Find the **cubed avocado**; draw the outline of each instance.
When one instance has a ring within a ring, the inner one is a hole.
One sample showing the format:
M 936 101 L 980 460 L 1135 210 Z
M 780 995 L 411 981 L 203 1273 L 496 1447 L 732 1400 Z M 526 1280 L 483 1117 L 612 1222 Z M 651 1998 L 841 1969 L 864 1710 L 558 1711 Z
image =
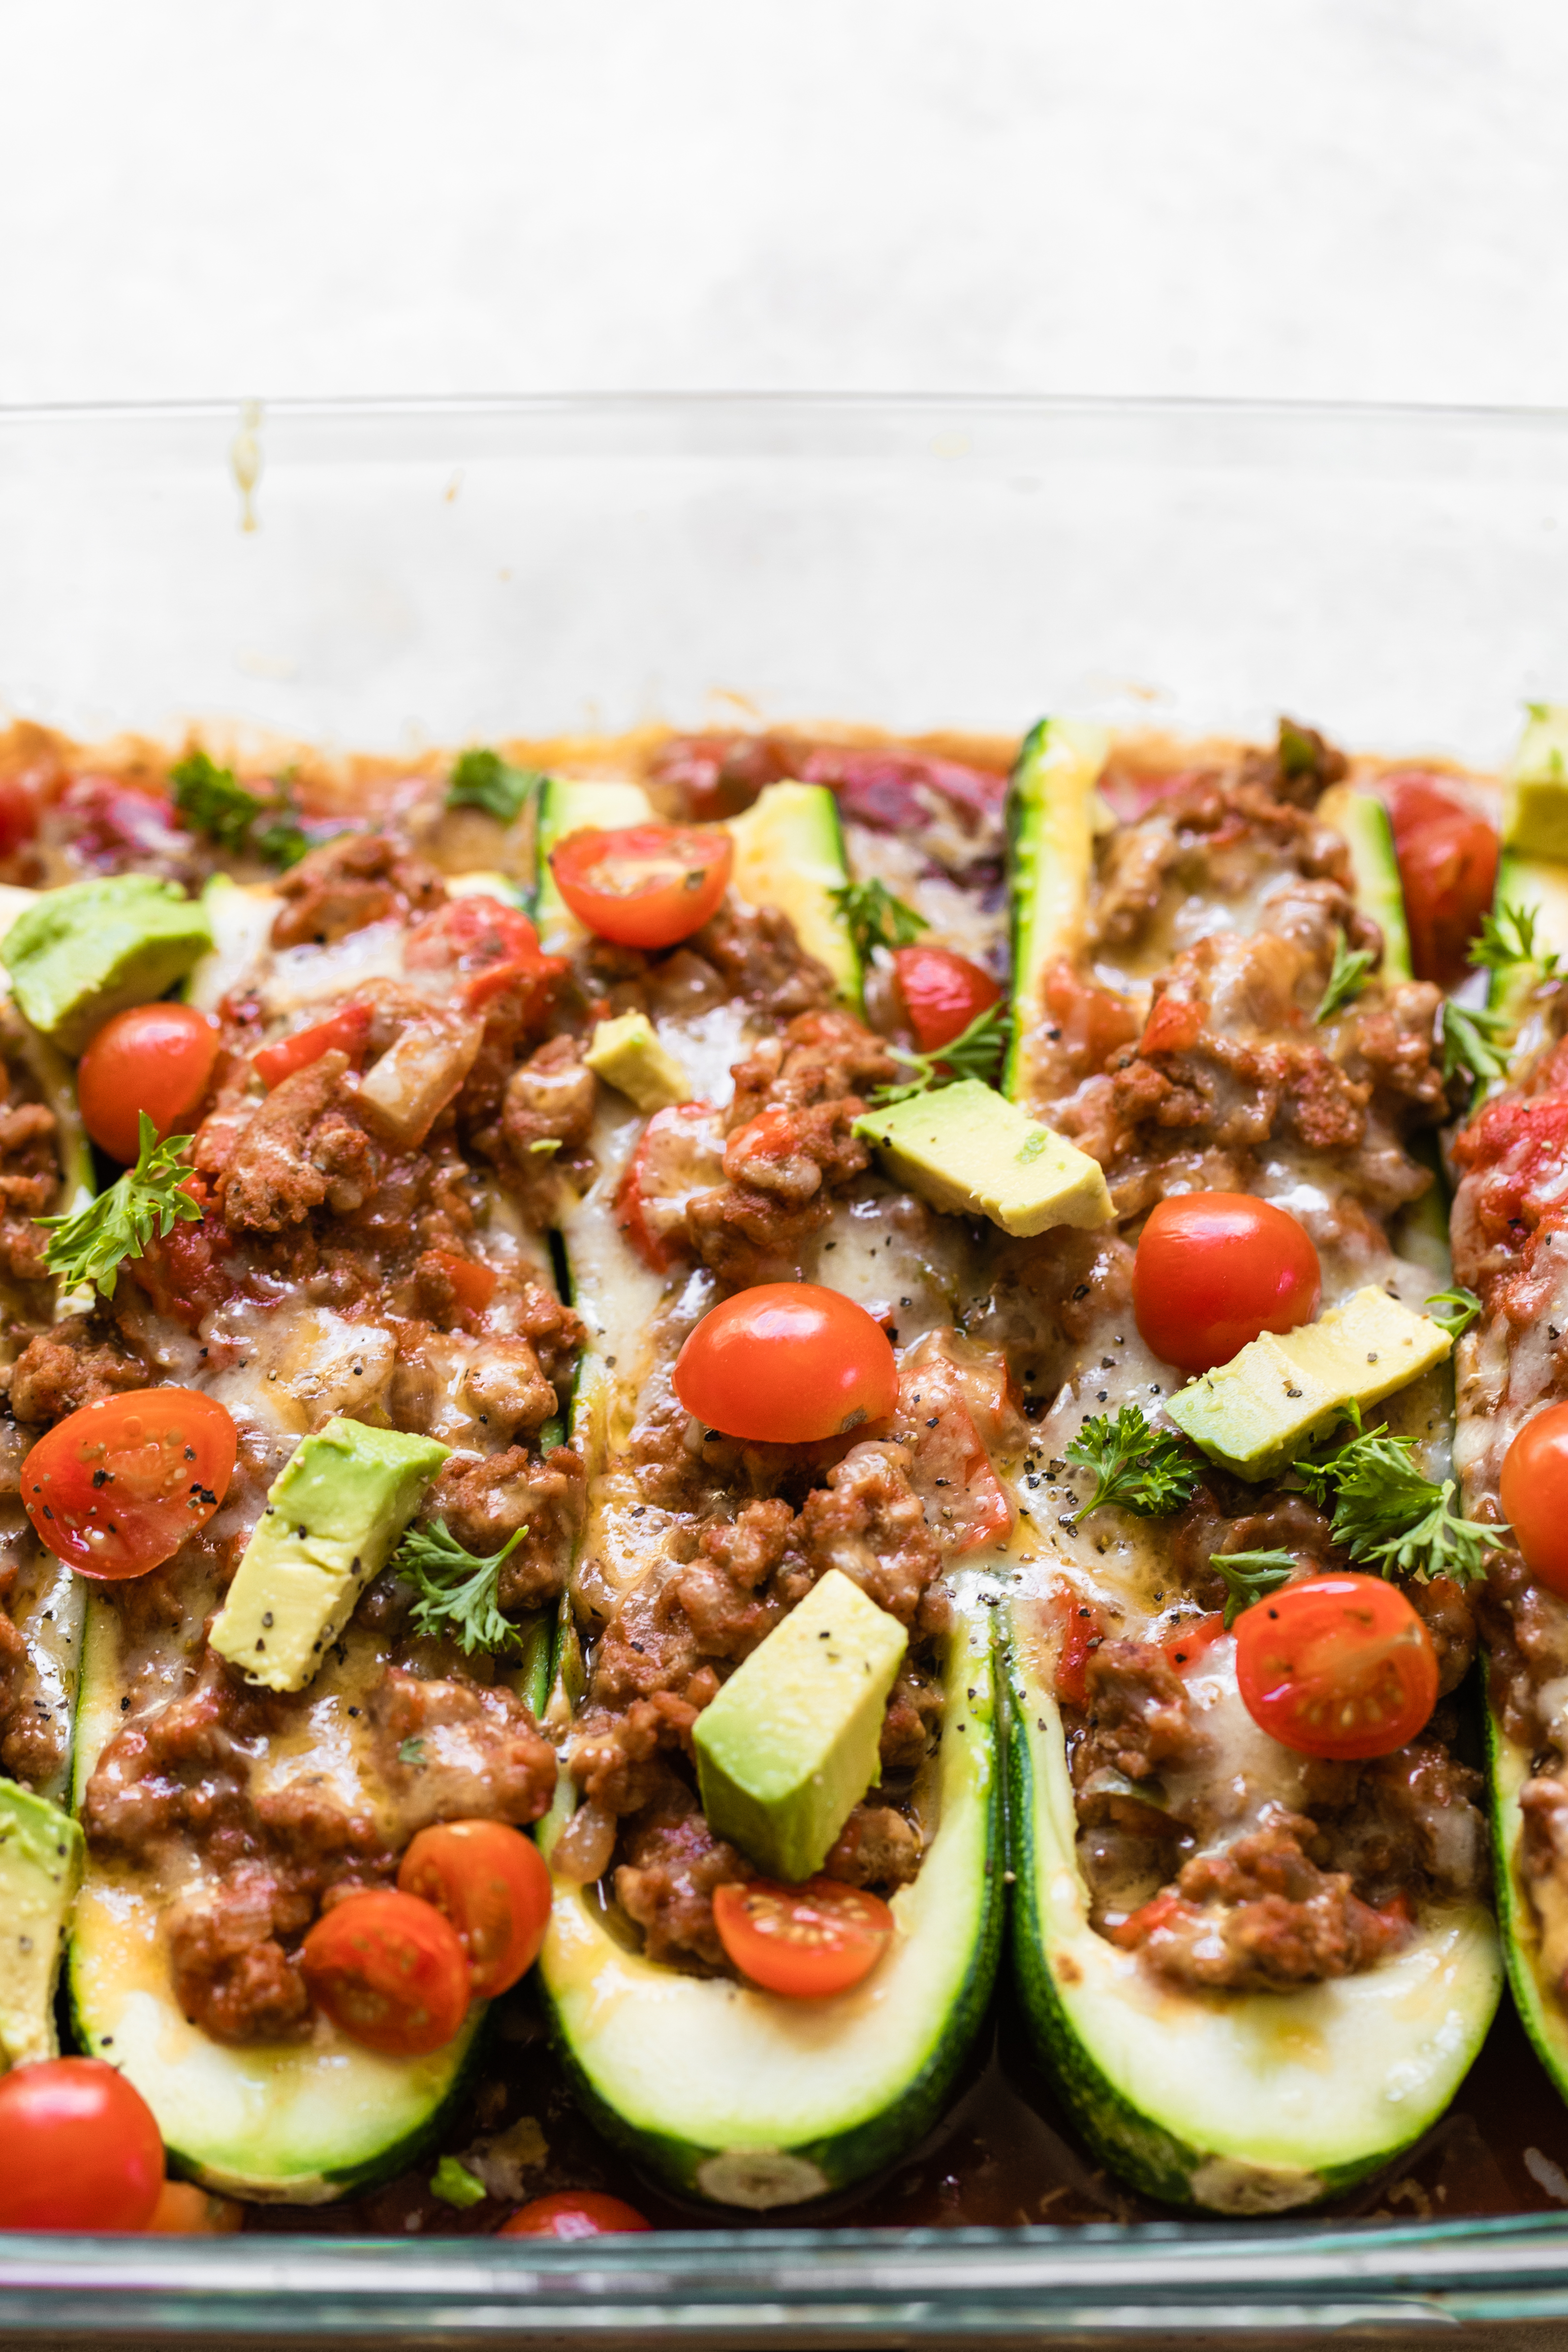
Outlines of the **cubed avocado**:
M 1250 1481 L 1269 1478 L 1336 1423 L 1351 1404 L 1368 1409 L 1448 1357 L 1453 1340 L 1439 1325 L 1406 1307 L 1378 1287 L 1368 1286 L 1313 1323 L 1281 1336 L 1266 1334 L 1170 1398 L 1170 1418 L 1212 1459 Z
M 8 1780 L 0 1780 L 0 2070 L 56 2056 L 55 1993 L 65 1929 L 84 1868 L 84 1838 L 79 1825 L 58 1807 Z
M 979 1081 L 970 1078 L 870 1113 L 856 1123 L 856 1133 L 877 1148 L 889 1174 L 941 1210 L 984 1215 L 1012 1235 L 1027 1236 L 1062 1224 L 1093 1229 L 1108 1222 L 1114 1212 L 1100 1164 Z
M 122 874 L 47 891 L 12 924 L 0 943 L 0 957 L 10 975 L 14 997 L 30 1024 L 69 1054 L 79 1054 L 98 1027 L 117 1011 L 158 999 L 212 948 L 212 936 L 204 905 L 150 875 Z
M 1513 761 L 1505 773 L 1502 836 L 1505 846 L 1522 856 L 1568 860 L 1568 706 L 1530 705 L 1528 721 Z
M 302 1441 L 274 1484 L 210 1634 L 211 1645 L 253 1682 L 279 1692 L 307 1687 L 352 1613 L 360 1593 L 385 1564 L 449 1448 L 435 1440 L 336 1417 Z
M 598 1023 L 584 1058 L 587 1066 L 647 1114 L 692 1100 L 694 1092 L 681 1065 L 659 1042 L 646 1014 L 637 1011 Z
M 885 1705 L 908 1645 L 905 1630 L 839 1570 L 831 1570 L 742 1664 L 698 1718 L 693 1733 L 701 1801 L 713 1833 L 734 1843 L 763 1873 L 788 1882 L 800 1882 L 819 1870 L 852 1809 L 879 1777 L 879 1747 Z

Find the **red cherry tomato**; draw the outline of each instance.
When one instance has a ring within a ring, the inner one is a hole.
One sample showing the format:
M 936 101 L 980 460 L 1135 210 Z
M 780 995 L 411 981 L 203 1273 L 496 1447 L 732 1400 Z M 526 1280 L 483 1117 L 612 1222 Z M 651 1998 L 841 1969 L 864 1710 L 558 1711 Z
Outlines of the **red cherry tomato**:
M 142 2096 L 113 2067 L 100 2060 L 76 2057 L 25 2064 L 0 2079 L 0 2230 L 140 2232 L 153 2221 L 164 2182 L 164 2156 L 157 2125 Z
M 171 1557 L 190 1534 L 204 1526 L 223 1501 L 234 1471 L 237 1440 L 235 1423 L 224 1405 L 200 1391 L 174 1386 L 128 1391 L 89 1405 L 63 1419 L 31 1448 L 21 1469 L 22 1501 L 39 1538 L 59 1558 L 85 1576 L 115 1580 L 142 1575 Z
M 1537 1412 L 1519 1430 L 1505 1454 L 1500 1480 L 1500 1505 L 1533 1579 L 1549 1589 L 1568 1598 L 1568 1404 L 1556 1404 Z
M 1493 902 L 1500 853 L 1499 835 L 1459 793 L 1424 773 L 1411 772 L 1387 778 L 1385 787 L 1405 904 L 1415 971 L 1419 978 L 1448 986 L 1461 979 L 1468 964 L 1468 946 Z
M 1226 1632 L 1223 1612 L 1215 1612 L 1187 1620 L 1178 1633 L 1163 1643 L 1165 1656 L 1173 1672 L 1180 1674 L 1198 1667 L 1209 1650 Z
M 26 843 L 33 839 L 38 829 L 38 805 L 34 794 L 19 776 L 0 776 L 0 858 L 9 858 Z
M 78 1074 L 79 1100 L 84 1124 L 93 1142 L 123 1165 L 135 1163 L 139 1147 L 139 1113 L 148 1113 L 162 1140 L 194 1112 L 207 1088 L 221 1042 L 215 1023 L 193 1007 L 174 1003 L 156 1003 L 130 1008 L 111 1017 L 94 1035 L 80 1059 Z
M 604 2192 L 566 2190 L 539 2198 L 517 2209 L 500 2227 L 497 2235 L 552 2237 L 567 2241 L 601 2235 L 648 2231 L 652 2226 L 633 2206 Z
M 463 2024 L 469 2002 L 469 1967 L 457 1929 L 432 1906 L 399 1890 L 371 1890 L 346 1896 L 315 1923 L 301 1946 L 300 1965 L 313 2000 L 347 2036 L 383 2054 L 400 2056 L 426 2055 L 451 2042 Z
M 258 1051 L 252 1057 L 252 1066 L 269 1089 L 331 1051 L 342 1051 L 355 1059 L 366 1046 L 371 1021 L 371 1006 L 353 1002 L 319 1022 L 297 1031 Z
M 497 1287 L 499 1277 L 493 1269 L 476 1260 L 461 1257 L 451 1252 L 437 1250 L 430 1253 L 451 1285 L 458 1304 L 466 1311 L 479 1315 L 489 1306 Z
M 765 1990 L 791 1998 L 823 1998 L 847 1990 L 870 1974 L 892 1937 L 894 1924 L 889 1907 L 875 1895 L 821 1875 L 796 1886 L 763 1880 L 719 1885 L 712 1897 L 715 1923 L 726 1953 L 741 1973 Z
M 823 1439 L 891 1414 L 898 1401 L 898 1370 L 888 1335 L 862 1307 L 833 1290 L 806 1283 L 777 1283 L 752 1286 L 714 1307 L 687 1338 L 675 1364 L 672 1382 L 680 1403 L 708 1427 L 749 1442 L 799 1444 Z
M 1284 1333 L 1313 1318 L 1321 1295 L 1321 1270 L 1315 1248 L 1301 1224 L 1282 1210 L 1247 1195 L 1216 1192 L 1175 1196 L 1158 1202 L 1146 1221 L 1137 1246 L 1132 1287 L 1137 1326 L 1147 1345 L 1163 1360 L 1195 1374 L 1228 1360 L 1262 1332 Z
M 1393 1753 L 1418 1736 L 1437 1701 L 1438 1672 L 1434 1646 L 1423 1619 L 1402 1592 L 1378 1577 L 1350 1573 L 1305 1578 L 1241 1612 L 1236 1621 L 1237 1683 L 1245 1706 L 1259 1727 L 1284 1746 L 1310 1756 L 1358 1760 Z
M 964 957 L 941 948 L 916 944 L 896 950 L 893 958 L 898 982 L 920 1050 L 933 1053 L 958 1037 L 980 1014 L 1000 1001 L 1001 987 L 985 971 Z
M 188 2180 L 166 2180 L 147 2229 L 151 2234 L 191 2235 L 232 2234 L 243 2229 L 244 2207 L 237 2200 L 218 2196 Z
M 539 992 L 541 1003 L 569 967 L 565 959 L 546 956 L 541 951 L 536 929 L 525 915 L 486 893 L 454 898 L 413 929 L 404 946 L 405 970 L 436 969 L 451 964 L 461 976 L 452 992 L 469 1010 L 478 1010 L 503 989 L 523 982 Z
M 656 1272 L 667 1272 L 685 1243 L 685 1210 L 695 1194 L 720 1185 L 724 1176 L 723 1148 L 713 1107 L 701 1101 L 660 1109 L 647 1123 L 616 1193 L 616 1221 L 643 1261 Z
M 733 863 L 733 842 L 727 831 L 648 824 L 611 831 L 586 828 L 569 836 L 551 852 L 550 861 L 557 887 L 568 908 L 590 930 L 616 943 L 653 950 L 672 946 L 706 924 L 722 902 Z
M 401 1891 L 436 1907 L 456 1929 L 467 1956 L 473 1996 L 488 2000 L 506 1990 L 532 1966 L 542 1942 L 552 1900 L 550 1873 L 535 1843 L 520 1831 L 496 1820 L 481 1819 L 441 1823 L 418 1832 L 403 1857 L 396 1882 Z

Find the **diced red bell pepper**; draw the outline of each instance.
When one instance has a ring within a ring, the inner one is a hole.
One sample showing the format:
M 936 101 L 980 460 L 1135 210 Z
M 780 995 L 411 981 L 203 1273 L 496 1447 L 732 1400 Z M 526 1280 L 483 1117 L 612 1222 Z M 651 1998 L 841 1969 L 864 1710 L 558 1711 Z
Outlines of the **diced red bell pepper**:
M 354 1059 L 365 1049 L 371 1021 L 371 1007 L 352 1002 L 323 1020 L 260 1049 L 252 1056 L 253 1066 L 269 1089 L 332 1050 L 342 1050 Z

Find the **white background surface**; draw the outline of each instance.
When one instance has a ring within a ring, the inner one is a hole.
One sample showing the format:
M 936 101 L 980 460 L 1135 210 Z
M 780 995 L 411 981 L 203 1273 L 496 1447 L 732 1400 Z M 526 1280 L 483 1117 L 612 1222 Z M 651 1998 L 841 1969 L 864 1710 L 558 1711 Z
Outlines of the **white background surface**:
M 1567 403 L 1568 10 L 1537 0 L 0 0 L 0 401 L 701 386 L 1084 391 Z

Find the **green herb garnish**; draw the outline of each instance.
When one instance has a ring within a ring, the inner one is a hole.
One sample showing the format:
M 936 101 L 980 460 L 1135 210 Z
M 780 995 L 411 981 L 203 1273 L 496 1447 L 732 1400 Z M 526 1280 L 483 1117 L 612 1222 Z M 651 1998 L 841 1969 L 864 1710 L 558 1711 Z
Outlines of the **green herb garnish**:
M 1561 966 L 1559 955 L 1539 950 L 1535 936 L 1537 917 L 1535 909 L 1504 903 L 1494 911 L 1482 914 L 1480 933 L 1470 942 L 1466 953 L 1472 965 L 1500 972 L 1510 972 L 1521 967 L 1534 967 L 1543 981 L 1560 977 Z
M 218 766 L 205 751 L 198 748 L 169 771 L 175 806 L 192 830 L 204 834 L 220 847 L 237 856 L 248 852 L 282 869 L 296 864 L 311 845 L 300 825 L 289 776 L 280 778 L 269 794 L 260 795 L 241 785 L 232 770 Z
M 892 1055 L 915 1074 L 908 1082 L 876 1089 L 870 1097 L 873 1108 L 889 1107 L 963 1079 L 975 1079 L 989 1085 L 996 1079 L 1007 1042 L 1007 1013 L 999 1003 L 978 1014 L 957 1037 L 933 1053 L 913 1053 L 889 1046 Z
M 1065 1448 L 1066 1457 L 1096 1472 L 1097 1485 L 1080 1517 L 1110 1504 L 1143 1517 L 1167 1517 L 1189 1501 L 1197 1483 L 1200 1468 L 1178 1436 L 1154 1429 L 1135 1405 L 1121 1405 L 1114 1421 L 1107 1414 L 1086 1419 L 1079 1433 Z
M 874 949 L 890 949 L 910 944 L 931 926 L 921 915 L 894 896 L 879 879 L 874 877 L 833 887 L 828 894 L 848 930 L 858 959 L 863 964 L 868 962 Z
M 456 2158 L 448 2155 L 441 2158 L 431 2179 L 430 2186 L 432 2196 L 456 2208 L 468 2209 L 484 2200 L 489 2192 L 484 2184 Z
M 494 1652 L 518 1637 L 518 1630 L 501 1612 L 497 1601 L 500 1566 L 527 1533 L 526 1524 L 516 1530 L 499 1552 L 488 1557 L 474 1556 L 451 1537 L 444 1520 L 438 1519 L 426 1528 L 409 1528 L 394 1557 L 393 1568 L 411 1577 L 420 1592 L 410 1619 L 416 1633 L 456 1640 L 467 1655 L 478 1651 Z
M 420 1737 L 411 1737 L 404 1739 L 399 1745 L 397 1751 L 398 1761 L 405 1767 L 413 1768 L 422 1766 L 425 1759 L 425 1742 Z
M 1223 1620 L 1226 1630 L 1232 1628 L 1236 1616 L 1283 1583 L 1296 1569 L 1295 1556 L 1287 1549 L 1252 1549 L 1210 1556 L 1209 1566 L 1222 1576 L 1227 1591 Z
M 1324 1456 L 1291 1465 L 1320 1508 L 1332 1506 L 1331 1534 L 1356 1563 L 1383 1575 L 1429 1578 L 1444 1574 L 1465 1583 L 1483 1575 L 1483 1553 L 1495 1547 L 1506 1530 L 1468 1522 L 1450 1507 L 1456 1483 L 1450 1478 L 1439 1484 L 1426 1477 L 1413 1459 L 1415 1439 L 1391 1436 L 1384 1424 L 1370 1432 L 1362 1428 L 1359 1412 L 1352 1407 L 1353 1435 Z
M 494 750 L 476 747 L 462 751 L 455 764 L 447 789 L 446 804 L 448 808 L 477 807 L 504 824 L 513 823 L 543 778 L 540 772 L 517 768 L 503 760 Z
M 173 1136 L 159 1143 L 154 1121 L 144 1112 L 140 1114 L 138 1159 L 110 1187 L 79 1212 L 35 1220 L 51 1233 L 45 1253 L 45 1268 L 71 1286 L 90 1281 L 107 1299 L 114 1297 L 119 1266 L 127 1258 L 141 1258 L 153 1234 L 166 1236 L 176 1221 L 199 1221 L 203 1210 L 183 1188 L 192 1173 L 180 1157 L 194 1139 L 190 1135 Z
M 1456 1340 L 1465 1333 L 1482 1312 L 1482 1303 L 1477 1294 L 1466 1287 L 1458 1286 L 1443 1293 L 1430 1296 L 1424 1301 L 1427 1316 Z
M 1348 950 L 1343 931 L 1336 936 L 1332 966 L 1326 990 L 1314 1015 L 1314 1025 L 1321 1024 L 1358 998 L 1363 992 L 1376 959 L 1373 951 L 1367 950 Z
M 1506 1077 L 1508 1063 L 1507 1048 L 1500 1042 L 1510 1027 L 1505 1013 L 1484 1007 L 1464 1008 L 1452 1000 L 1445 1000 L 1441 1013 L 1442 1074 L 1446 1082 L 1462 1072 L 1474 1081 L 1470 1108 L 1476 1108 L 1489 1083 Z

